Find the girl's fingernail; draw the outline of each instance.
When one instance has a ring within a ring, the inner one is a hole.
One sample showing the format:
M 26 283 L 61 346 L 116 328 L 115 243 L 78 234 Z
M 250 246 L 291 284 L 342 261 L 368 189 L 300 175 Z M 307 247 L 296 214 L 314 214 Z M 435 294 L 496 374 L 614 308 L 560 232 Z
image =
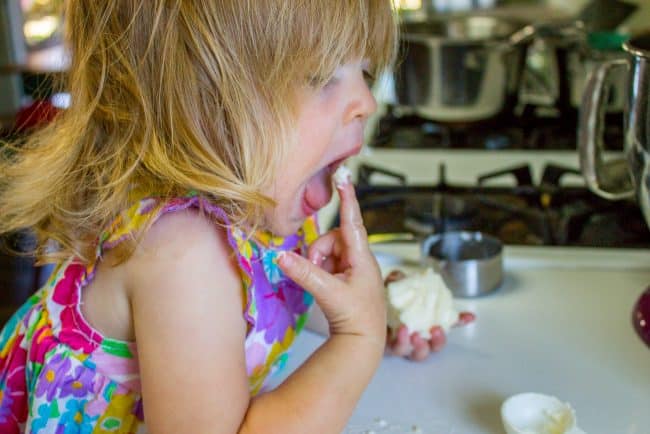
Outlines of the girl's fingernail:
M 288 252 L 284 251 L 280 251 L 277 256 L 278 260 L 279 263 L 284 266 L 291 266 L 294 260 L 293 261 L 292 255 Z

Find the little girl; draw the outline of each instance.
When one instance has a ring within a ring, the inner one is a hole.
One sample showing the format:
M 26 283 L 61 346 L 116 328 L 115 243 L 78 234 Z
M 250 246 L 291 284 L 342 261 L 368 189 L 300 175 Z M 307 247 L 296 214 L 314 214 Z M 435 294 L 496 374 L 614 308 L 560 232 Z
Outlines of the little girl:
M 340 433 L 381 358 L 387 335 L 380 273 L 369 248 L 352 185 L 341 184 L 341 227 L 319 238 L 313 215 L 332 198 L 331 173 L 348 157 L 360 151 L 365 121 L 376 106 L 365 80 L 390 65 L 395 52 L 396 30 L 390 0 L 191 0 L 78 0 L 65 3 L 66 40 L 72 57 L 66 84 L 72 103 L 52 124 L 6 154 L 0 162 L 0 234 L 28 228 L 38 235 L 37 257 L 59 264 L 48 283 L 13 316 L 0 334 L 0 433 Z M 263 393 L 266 379 L 285 364 L 287 350 L 303 327 L 314 298 L 328 321 L 330 338 L 277 389 Z M 424 342 L 403 332 L 392 348 L 399 354 L 413 352 L 418 359 L 442 341 Z

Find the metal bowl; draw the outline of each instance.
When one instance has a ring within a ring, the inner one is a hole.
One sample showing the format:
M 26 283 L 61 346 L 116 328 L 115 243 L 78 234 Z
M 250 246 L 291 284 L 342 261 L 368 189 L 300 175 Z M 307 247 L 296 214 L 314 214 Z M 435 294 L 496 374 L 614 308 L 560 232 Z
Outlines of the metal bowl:
M 455 297 L 475 297 L 489 293 L 497 289 L 501 284 L 503 279 L 502 244 L 498 239 L 480 232 L 473 232 L 457 231 L 438 234 L 427 237 L 422 243 L 421 252 L 422 263 L 426 266 L 432 266 L 442 277 Z

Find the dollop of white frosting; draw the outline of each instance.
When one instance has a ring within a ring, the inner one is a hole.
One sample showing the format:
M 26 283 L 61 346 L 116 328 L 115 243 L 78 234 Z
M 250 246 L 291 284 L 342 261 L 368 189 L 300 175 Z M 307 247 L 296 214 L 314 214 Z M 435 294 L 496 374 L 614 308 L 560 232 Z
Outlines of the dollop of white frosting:
M 333 175 L 333 179 L 336 186 L 339 187 L 351 182 L 351 172 L 345 165 L 340 165 L 334 173 Z
M 565 408 L 552 412 L 546 410 L 543 412 L 545 420 L 540 428 L 534 431 L 542 434 L 563 434 L 569 432 L 574 427 L 575 415 L 574 411 L 570 406 L 566 405 Z
M 403 324 L 407 327 L 410 333 L 418 332 L 423 339 L 430 339 L 430 329 L 438 324 L 446 333 L 458 320 L 458 312 L 454 307 L 452 294 L 439 274 L 435 273 L 430 267 L 423 271 L 409 275 L 403 279 L 389 283 L 386 288 L 386 292 L 388 308 L 388 324 L 391 329 L 396 330 Z

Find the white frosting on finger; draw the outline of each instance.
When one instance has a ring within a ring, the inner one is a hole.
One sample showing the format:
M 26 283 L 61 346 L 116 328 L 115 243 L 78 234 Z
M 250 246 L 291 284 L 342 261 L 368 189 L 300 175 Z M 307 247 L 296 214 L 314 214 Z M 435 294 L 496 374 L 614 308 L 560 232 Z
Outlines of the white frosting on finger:
M 340 187 L 351 182 L 351 172 L 345 165 L 340 165 L 334 173 L 333 178 L 334 182 L 337 187 Z
M 435 273 L 431 268 L 427 268 L 425 271 L 413 274 L 402 279 L 389 283 L 386 288 L 386 295 L 388 307 L 388 324 L 391 329 L 396 330 L 403 324 L 407 327 L 410 333 L 418 332 L 423 339 L 430 339 L 430 329 L 438 324 L 446 333 L 458 319 L 458 312 L 454 307 L 452 294 L 439 274 Z

